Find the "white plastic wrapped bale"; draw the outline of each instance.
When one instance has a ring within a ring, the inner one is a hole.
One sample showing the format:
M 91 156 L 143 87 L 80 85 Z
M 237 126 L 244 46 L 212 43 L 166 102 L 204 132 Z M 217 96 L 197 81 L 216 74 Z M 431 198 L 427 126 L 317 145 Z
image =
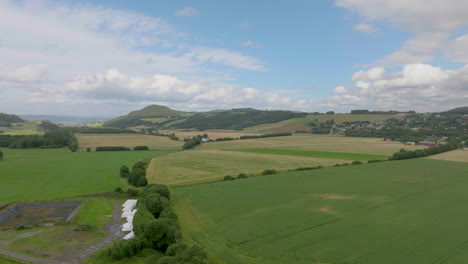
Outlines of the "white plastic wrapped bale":
M 122 216 L 121 214 L 121 218 L 128 218 L 131 213 L 131 211 L 123 211 Z
M 133 231 L 133 224 L 131 223 L 125 223 L 122 227 L 122 231 L 124 232 L 128 232 Z
M 134 238 L 135 236 L 134 232 L 132 230 L 131 232 L 124 236 L 123 238 L 124 240 L 128 240 Z
M 127 214 L 126 215 L 127 222 L 133 222 L 133 219 L 137 211 L 137 209 L 135 209 L 133 210 Z
M 123 208 L 123 211 L 130 211 L 136 206 L 137 200 L 135 199 L 131 199 L 127 200 L 122 206 Z

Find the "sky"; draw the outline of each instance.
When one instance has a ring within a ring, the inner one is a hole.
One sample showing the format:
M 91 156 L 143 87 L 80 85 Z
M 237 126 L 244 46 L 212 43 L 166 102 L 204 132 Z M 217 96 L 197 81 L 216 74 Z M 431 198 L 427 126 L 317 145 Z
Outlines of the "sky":
M 441 111 L 468 105 L 468 0 L 416 0 L 406 1 L 384 0 L 239 0 L 233 1 L 203 0 L 143 1 L 139 0 L 65 1 L 40 0 L 22 1 L 0 0 L 0 112 L 20 114 L 86 115 L 91 116 L 122 115 L 150 104 L 161 104 L 178 110 L 197 111 L 245 107 L 260 109 L 277 109 L 316 112 L 334 111 L 344 113 L 357 109 L 430 112 Z

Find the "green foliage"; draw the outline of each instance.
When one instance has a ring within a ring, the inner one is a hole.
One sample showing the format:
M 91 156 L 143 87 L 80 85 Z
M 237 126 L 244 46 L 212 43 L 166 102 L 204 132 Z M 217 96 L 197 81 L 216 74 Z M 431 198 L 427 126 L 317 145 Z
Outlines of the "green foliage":
M 129 188 L 127 190 L 127 195 L 130 197 L 137 197 L 139 195 L 139 191 L 137 189 Z
M 146 177 L 146 167 L 147 163 L 142 161 L 138 161 L 133 165 L 133 169 L 128 178 L 128 183 L 134 186 L 139 187 L 143 187 L 147 185 L 148 183 Z
M 0 150 L 0 160 L 3 160 L 3 153 L 1 149 Z
M 223 180 L 225 181 L 229 181 L 237 179 L 236 178 L 230 175 L 225 175 L 227 176 L 224 176 Z
M 17 116 L 12 114 L 0 113 L 0 126 L 10 127 L 12 123 L 23 123 L 26 121 L 21 118 Z
M 353 165 L 359 165 L 363 163 L 360 161 L 356 161 L 358 160 L 354 161 L 350 164 Z
M 55 124 L 52 122 L 46 120 L 44 121 L 43 121 L 37 126 L 37 130 L 42 131 L 49 131 L 54 130 L 59 128 L 61 127 L 56 124 Z
M 164 197 L 165 197 L 168 199 L 170 199 L 170 193 L 169 189 L 166 185 L 160 184 L 150 184 L 146 186 L 143 192 L 143 196 L 147 196 L 149 194 L 153 193 L 157 193 Z
M 132 149 L 135 151 L 149 150 L 149 147 L 147 146 L 136 146 Z
M 192 139 L 187 140 L 182 147 L 184 149 L 190 149 L 200 144 L 202 140 L 202 137 L 200 136 L 198 136 Z
M 383 162 L 386 160 L 373 159 L 375 160 L 369 160 L 368 163 L 374 163 Z
M 91 152 L 91 148 L 89 147 L 87 147 L 86 150 L 87 152 Z
M 73 228 L 73 231 L 82 231 L 89 232 L 94 230 L 95 229 L 93 225 L 91 224 L 79 224 Z
M 96 151 L 130 151 L 131 149 L 127 147 L 119 146 L 98 146 L 97 148 L 96 146 Z
M 152 194 L 148 194 L 144 199 L 144 202 L 149 211 L 153 214 L 155 218 L 158 218 L 161 212 L 168 207 L 169 207 L 169 200 L 165 197 L 164 197 L 157 193 L 150 193 Z
M 208 264 L 208 258 L 206 252 L 199 246 L 195 245 L 190 248 L 183 244 L 177 243 L 169 247 L 164 258 L 162 258 L 155 264 Z
M 408 151 L 404 149 L 402 149 L 398 152 L 394 153 L 389 159 L 390 160 L 399 160 L 416 158 L 429 156 L 432 155 L 441 153 L 453 150 L 460 148 L 460 145 L 456 143 L 448 143 L 444 144 L 440 144 L 436 146 L 432 146 L 428 148 L 425 149 L 421 149 L 413 151 Z
M 324 167 L 320 165 L 319 166 L 311 167 L 301 167 L 296 169 L 296 171 L 302 171 L 309 170 L 320 169 Z
M 124 165 L 122 165 L 120 169 L 120 176 L 125 178 L 129 177 L 130 173 L 130 171 L 128 167 Z
M 154 248 L 165 251 L 170 245 L 180 241 L 182 236 L 180 232 L 176 222 L 169 218 L 162 218 L 151 221 L 147 224 L 144 229 L 144 237 Z
M 240 173 L 239 175 L 238 173 L 237 179 L 249 178 L 248 177 L 245 173 Z
M 264 170 L 262 173 L 262 175 L 266 175 L 275 174 L 277 173 L 277 171 L 273 169 L 268 169 L 270 170 Z
M 124 192 L 122 188 L 121 187 L 117 187 L 114 189 L 114 193 L 115 192 L 120 194 Z

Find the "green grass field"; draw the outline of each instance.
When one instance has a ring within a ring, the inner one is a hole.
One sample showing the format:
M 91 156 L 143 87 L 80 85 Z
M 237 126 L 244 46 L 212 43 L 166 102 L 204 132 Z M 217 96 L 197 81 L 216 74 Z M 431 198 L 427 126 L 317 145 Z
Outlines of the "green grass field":
M 354 160 L 365 161 L 375 159 L 384 159 L 388 157 L 384 155 L 361 154 L 357 153 L 331 152 L 317 151 L 298 150 L 276 149 L 238 149 L 232 151 L 242 152 L 263 154 L 286 155 L 290 156 L 313 157 L 333 159 Z
M 12 127 L 0 127 L 0 131 L 3 131 L 3 133 L 0 133 L 0 135 L 41 135 L 45 133 L 41 131 L 37 131 L 37 126 L 42 122 L 40 121 L 26 121 L 28 122 L 20 123 L 14 123 Z
M 325 151 L 328 152 L 340 152 L 383 155 L 390 155 L 398 151 L 402 148 L 409 150 L 413 150 L 423 148 L 422 146 L 410 146 L 397 142 L 383 141 L 383 138 L 369 138 L 351 137 L 303 134 L 296 134 L 292 136 L 277 137 L 254 139 L 214 142 L 209 142 L 202 145 L 196 149 L 205 150 L 210 149 L 229 150 L 242 149 L 269 148 L 293 150 Z
M 111 191 L 118 187 L 124 187 L 125 183 L 119 178 L 119 169 L 121 165 L 131 166 L 140 159 L 171 153 L 173 151 L 143 151 L 121 152 L 68 152 L 64 149 L 13 149 L 3 148 L 4 159 L 0 163 L 0 173 L 2 182 L 0 186 L 0 202 L 35 200 L 43 200 L 91 193 Z
M 76 224 L 86 224 L 91 225 L 98 230 L 102 229 L 106 223 L 107 223 L 113 218 L 111 218 L 113 211 L 113 205 L 110 201 L 94 199 L 84 202 L 75 221 Z
M 378 264 L 410 263 L 415 264 L 437 263 L 454 264 L 468 263 L 468 247 L 466 231 L 468 227 L 468 212 L 466 202 L 468 198 L 468 163 L 422 159 L 408 160 L 280 174 L 177 188 L 173 189 L 173 200 L 182 228 L 186 235 L 205 247 L 218 263 L 271 264 L 355 263 Z
M 270 169 L 282 170 L 295 169 L 299 167 L 309 167 L 321 165 L 326 166 L 338 163 L 349 162 L 348 160 L 293 156 L 285 156 L 265 154 L 246 153 L 230 151 L 210 150 L 190 150 L 163 156 L 152 159 L 147 171 L 148 182 L 170 184 L 183 184 L 221 179 L 226 175 L 231 175 L 236 176 L 240 173 L 255 174 L 260 174 L 263 170 Z

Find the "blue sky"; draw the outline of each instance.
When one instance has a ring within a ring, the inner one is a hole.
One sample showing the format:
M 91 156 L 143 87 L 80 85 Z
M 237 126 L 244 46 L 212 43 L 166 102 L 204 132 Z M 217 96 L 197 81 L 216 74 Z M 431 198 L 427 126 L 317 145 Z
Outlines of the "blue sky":
M 337 112 L 347 112 L 352 109 L 438 111 L 468 104 L 468 82 L 465 77 L 467 72 L 468 50 L 467 18 L 468 6 L 457 0 L 417 0 L 405 2 L 388 0 L 258 1 L 50 1 L 3 1 L 0 6 L 0 112 L 52 114 L 101 115 L 119 115 L 152 103 L 163 104 L 176 109 L 195 111 L 237 107 L 249 107 L 265 109 L 287 109 L 312 112 L 333 110 Z

